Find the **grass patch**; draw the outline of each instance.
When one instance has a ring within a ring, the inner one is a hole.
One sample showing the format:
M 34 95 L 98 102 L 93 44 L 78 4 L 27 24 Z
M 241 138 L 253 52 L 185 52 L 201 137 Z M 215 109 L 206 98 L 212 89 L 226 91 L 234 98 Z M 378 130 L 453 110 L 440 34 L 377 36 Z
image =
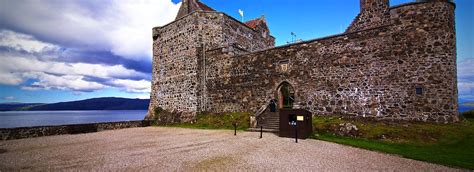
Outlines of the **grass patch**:
M 407 158 L 469 169 L 474 169 L 474 120 L 471 119 L 461 123 L 453 124 L 406 123 L 394 124 L 371 121 L 361 121 L 344 119 L 336 117 L 315 117 L 313 120 L 313 127 L 316 133 L 311 137 L 313 138 L 343 144 L 366 149 L 400 155 Z M 350 122 L 356 125 L 359 129 L 359 136 L 355 138 L 338 136 L 331 134 L 333 128 L 344 122 Z M 382 134 L 384 139 L 381 139 Z
M 250 121 L 250 114 L 248 113 L 242 113 L 238 112 L 240 113 L 223 113 L 219 114 L 207 113 L 201 113 L 196 116 L 196 120 L 192 123 L 188 123 L 168 125 L 168 126 L 173 127 L 189 128 L 200 129 L 234 129 L 233 123 L 236 122 L 238 123 L 237 128 L 237 130 L 245 130 L 249 128 Z

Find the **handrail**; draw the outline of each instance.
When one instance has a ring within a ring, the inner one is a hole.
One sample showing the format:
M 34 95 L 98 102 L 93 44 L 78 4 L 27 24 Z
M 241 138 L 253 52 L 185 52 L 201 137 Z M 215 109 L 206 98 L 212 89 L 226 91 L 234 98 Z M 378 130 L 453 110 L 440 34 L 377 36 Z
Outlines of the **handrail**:
M 265 111 L 268 107 L 269 104 L 264 104 L 264 105 L 260 107 L 257 111 L 255 115 L 257 119 L 258 118 L 261 116 L 259 115 L 262 115 L 264 111 L 265 113 Z

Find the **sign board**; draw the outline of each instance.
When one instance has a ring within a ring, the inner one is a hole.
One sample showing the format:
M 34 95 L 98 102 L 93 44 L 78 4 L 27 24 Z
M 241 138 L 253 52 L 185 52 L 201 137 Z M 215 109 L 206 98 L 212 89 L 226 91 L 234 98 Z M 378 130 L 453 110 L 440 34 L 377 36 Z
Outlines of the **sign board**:
M 297 116 L 297 121 L 304 121 L 304 116 Z
M 297 136 L 299 140 L 300 139 L 304 139 L 309 137 L 312 133 L 312 113 L 306 110 L 302 109 L 280 109 L 279 112 L 280 119 L 279 124 L 279 136 L 282 137 L 289 137 L 294 138 Z M 297 127 L 293 126 L 296 125 Z

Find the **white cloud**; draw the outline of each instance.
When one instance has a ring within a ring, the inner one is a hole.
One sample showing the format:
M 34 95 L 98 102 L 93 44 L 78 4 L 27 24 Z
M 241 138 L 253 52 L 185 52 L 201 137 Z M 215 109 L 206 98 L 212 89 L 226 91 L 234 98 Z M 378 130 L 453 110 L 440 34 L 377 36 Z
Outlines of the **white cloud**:
M 9 101 L 17 99 L 13 96 L 7 96 L 2 99 Z
M 474 81 L 469 81 L 471 82 L 458 82 L 458 92 L 460 93 L 457 93 L 461 96 L 474 94 Z
M 33 37 L 29 35 L 17 33 L 12 31 L 6 30 L 0 30 L 0 46 L 3 46 L 8 47 L 14 49 L 18 51 L 25 51 L 31 53 L 36 53 L 46 51 L 58 50 L 59 48 L 58 46 L 40 41 L 37 40 Z
M 24 75 L 29 78 L 34 78 L 38 80 L 38 81 L 31 84 L 34 87 L 48 90 L 51 89 L 68 90 L 79 91 L 83 91 L 85 92 L 99 90 L 105 88 L 106 86 L 102 84 L 95 82 L 84 81 L 84 76 L 76 75 L 71 75 L 57 76 L 44 73 L 39 72 L 41 73 L 28 73 Z
M 25 0 L 21 1 L 11 0 L 0 1 L 2 8 L 0 11 L 0 23 L 7 25 L 7 28 L 14 28 L 33 35 L 41 40 L 48 42 L 52 42 L 67 48 L 73 48 L 94 49 L 110 51 L 117 55 L 136 60 L 151 60 L 151 51 L 152 47 L 151 32 L 152 27 L 163 25 L 173 20 L 178 12 L 179 4 L 175 4 L 168 0 L 117 0 L 94 2 L 76 0 L 64 1 L 59 1 L 51 0 L 47 1 Z
M 473 68 L 474 64 L 474 59 L 465 59 L 467 60 L 460 61 L 458 64 L 458 69 L 457 67 L 458 75 L 458 90 L 459 98 L 474 101 L 474 72 Z
M 0 45 L 2 47 L 6 47 L 14 49 L 16 51 L 6 51 L 0 52 L 0 84 L 7 85 L 21 85 L 20 89 L 32 91 L 43 89 L 50 90 L 48 89 L 71 90 L 77 92 L 88 92 L 102 89 L 110 87 L 115 87 L 128 92 L 137 93 L 143 93 L 150 92 L 150 82 L 144 79 L 137 81 L 124 78 L 147 78 L 148 74 L 125 68 L 123 65 L 109 65 L 99 64 L 77 63 L 63 62 L 53 61 L 58 58 L 45 59 L 40 60 L 41 53 L 32 54 L 28 53 L 20 53 L 17 51 L 40 52 L 51 47 L 60 48 L 59 46 L 47 43 L 44 43 L 34 39 L 31 35 L 20 34 L 12 31 L 0 30 L 0 37 L 15 43 L 6 42 Z M 30 79 L 34 81 L 27 85 L 23 84 L 26 80 Z
M 463 79 L 461 80 L 472 78 L 474 78 L 474 72 L 473 68 L 474 64 L 474 59 L 468 58 L 463 60 L 459 62 L 458 63 L 457 67 L 458 66 L 457 70 L 458 74 L 458 78 Z
M 17 73 L 13 73 L 8 71 L 5 71 L 0 68 L 0 84 L 5 85 L 17 85 L 23 82 L 23 78 Z
M 142 99 L 150 99 L 150 94 L 140 94 L 135 97 L 135 98 Z
M 147 97 L 150 90 L 149 74 L 130 69 L 122 65 L 92 64 L 87 63 L 69 62 L 60 58 L 69 56 L 64 50 L 75 50 L 87 52 L 110 52 L 123 58 L 139 61 L 151 61 L 152 46 L 151 33 L 152 27 L 164 25 L 174 20 L 180 4 L 175 4 L 168 0 L 114 0 L 97 2 L 77 0 L 71 0 L 67 1 L 55 0 L 38 1 L 34 0 L 5 0 L 0 2 L 0 28 L 8 30 L 0 30 L 0 46 L 14 51 L 0 51 L 0 84 L 18 86 L 22 89 L 31 91 L 45 89 L 71 90 L 75 93 L 93 91 L 111 87 L 134 93 L 143 97 Z M 78 56 L 73 58 L 87 59 L 92 57 Z
M 36 87 L 31 85 L 32 86 L 21 86 L 20 88 L 23 90 L 31 91 L 35 91 L 40 90 L 45 88 Z
M 111 29 L 106 35 L 112 46 L 112 52 L 121 55 L 129 57 L 146 55 L 147 57 L 151 57 L 152 51 L 152 28 L 154 27 L 163 25 L 173 21 L 179 9 L 179 5 L 174 4 L 169 0 L 168 1 L 164 0 L 130 0 L 126 1 L 119 1 L 113 4 L 109 10 L 110 15 L 110 19 L 114 19 L 118 26 Z
M 0 77 L 5 74 L 5 77 L 14 77 L 8 80 L 17 81 L 17 82 L 10 82 L 13 84 L 18 82 L 19 81 L 12 79 L 18 77 L 17 73 L 42 72 L 60 75 L 79 75 L 95 77 L 104 78 L 111 78 L 120 77 L 124 78 L 133 77 L 146 77 L 146 74 L 129 69 L 126 68 L 121 65 L 116 65 L 112 66 L 97 64 L 76 63 L 72 63 L 49 61 L 41 61 L 37 59 L 19 56 L 11 56 L 11 54 L 6 53 L 2 53 L 0 56 L 0 61 L 3 61 L 0 64 Z
M 138 81 L 130 80 L 117 79 L 112 81 L 111 80 L 110 84 L 116 86 L 114 87 L 124 88 L 126 92 L 143 93 L 147 93 L 151 92 L 151 82 L 146 80 L 142 80 Z

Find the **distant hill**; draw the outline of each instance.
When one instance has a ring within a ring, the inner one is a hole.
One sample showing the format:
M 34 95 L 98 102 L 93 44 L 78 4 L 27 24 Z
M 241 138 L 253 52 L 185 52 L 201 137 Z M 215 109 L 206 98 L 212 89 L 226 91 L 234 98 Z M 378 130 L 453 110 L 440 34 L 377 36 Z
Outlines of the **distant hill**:
M 132 99 L 124 98 L 107 97 L 103 98 L 96 98 L 77 101 L 65 102 L 56 103 L 48 104 L 20 104 L 14 105 L 0 104 L 0 108 L 1 107 L 5 106 L 5 110 L 147 110 L 149 103 L 149 99 Z
M 463 102 L 465 103 L 461 103 L 459 106 L 459 112 L 463 112 L 471 110 L 474 110 L 474 102 Z
M 4 111 L 21 110 L 23 108 L 34 106 L 42 105 L 44 104 L 36 103 L 0 103 L 0 111 Z

